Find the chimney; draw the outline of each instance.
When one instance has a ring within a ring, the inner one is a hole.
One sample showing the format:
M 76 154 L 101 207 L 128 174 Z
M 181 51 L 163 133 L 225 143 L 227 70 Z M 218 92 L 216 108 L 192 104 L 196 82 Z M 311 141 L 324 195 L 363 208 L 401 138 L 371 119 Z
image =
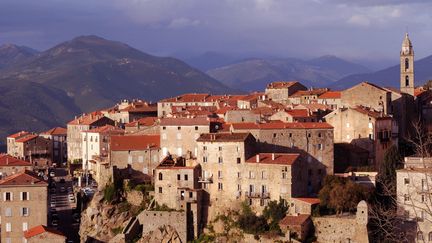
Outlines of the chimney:
M 272 153 L 272 159 L 274 162 L 275 158 L 275 153 Z
M 258 153 L 256 156 L 256 163 L 259 163 L 260 161 L 260 156 Z

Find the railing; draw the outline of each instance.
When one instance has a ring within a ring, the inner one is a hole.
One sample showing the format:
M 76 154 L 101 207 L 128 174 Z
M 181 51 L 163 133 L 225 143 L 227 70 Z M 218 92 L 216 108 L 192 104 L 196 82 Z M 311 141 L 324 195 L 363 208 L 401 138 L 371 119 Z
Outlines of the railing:
M 199 177 L 198 180 L 199 183 L 213 183 L 213 181 L 212 177 L 207 178 Z
M 251 198 L 270 198 L 269 192 L 245 192 L 246 197 Z

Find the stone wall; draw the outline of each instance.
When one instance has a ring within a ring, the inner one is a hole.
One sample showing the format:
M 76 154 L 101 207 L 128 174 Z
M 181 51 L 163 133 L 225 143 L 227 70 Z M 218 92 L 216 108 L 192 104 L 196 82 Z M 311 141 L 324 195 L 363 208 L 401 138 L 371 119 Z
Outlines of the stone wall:
M 144 236 L 160 229 L 166 226 L 172 226 L 176 231 L 182 242 L 186 242 L 192 239 L 187 239 L 187 218 L 186 212 L 179 212 L 157 211 L 143 211 L 138 217 L 139 222 L 143 225 L 143 230 L 142 235 Z

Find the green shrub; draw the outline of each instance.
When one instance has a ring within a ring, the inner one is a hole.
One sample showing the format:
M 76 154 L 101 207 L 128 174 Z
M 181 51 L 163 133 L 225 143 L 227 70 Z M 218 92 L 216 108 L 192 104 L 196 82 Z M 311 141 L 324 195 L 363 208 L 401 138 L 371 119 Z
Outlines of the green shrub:
M 110 203 L 114 200 L 116 192 L 116 189 L 114 184 L 111 184 L 107 185 L 104 189 L 104 197 L 103 197 L 106 202 Z
M 111 232 L 115 235 L 122 233 L 123 229 L 123 227 L 119 226 L 120 227 L 112 228 L 111 227 Z

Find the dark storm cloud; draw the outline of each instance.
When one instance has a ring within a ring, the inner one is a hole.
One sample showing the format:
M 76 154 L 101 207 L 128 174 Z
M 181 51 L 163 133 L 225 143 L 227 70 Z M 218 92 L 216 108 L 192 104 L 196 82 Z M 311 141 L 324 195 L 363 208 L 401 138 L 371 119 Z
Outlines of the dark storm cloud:
M 196 53 L 212 50 L 224 52 L 243 52 L 263 53 L 280 56 L 316 56 L 324 54 L 332 54 L 354 58 L 364 58 L 393 57 L 397 55 L 404 32 L 408 28 L 414 42 L 417 54 L 424 55 L 430 54 L 427 43 L 432 37 L 432 16 L 429 10 L 432 5 L 429 1 L 375 0 L 344 1 L 340 0 L 78 0 L 74 1 L 58 0 L 1 0 L 0 5 L 0 43 L 9 42 L 28 45 L 40 49 L 45 49 L 61 41 L 85 34 L 95 34 L 111 39 L 122 41 L 148 52 L 165 55 L 173 53 Z

